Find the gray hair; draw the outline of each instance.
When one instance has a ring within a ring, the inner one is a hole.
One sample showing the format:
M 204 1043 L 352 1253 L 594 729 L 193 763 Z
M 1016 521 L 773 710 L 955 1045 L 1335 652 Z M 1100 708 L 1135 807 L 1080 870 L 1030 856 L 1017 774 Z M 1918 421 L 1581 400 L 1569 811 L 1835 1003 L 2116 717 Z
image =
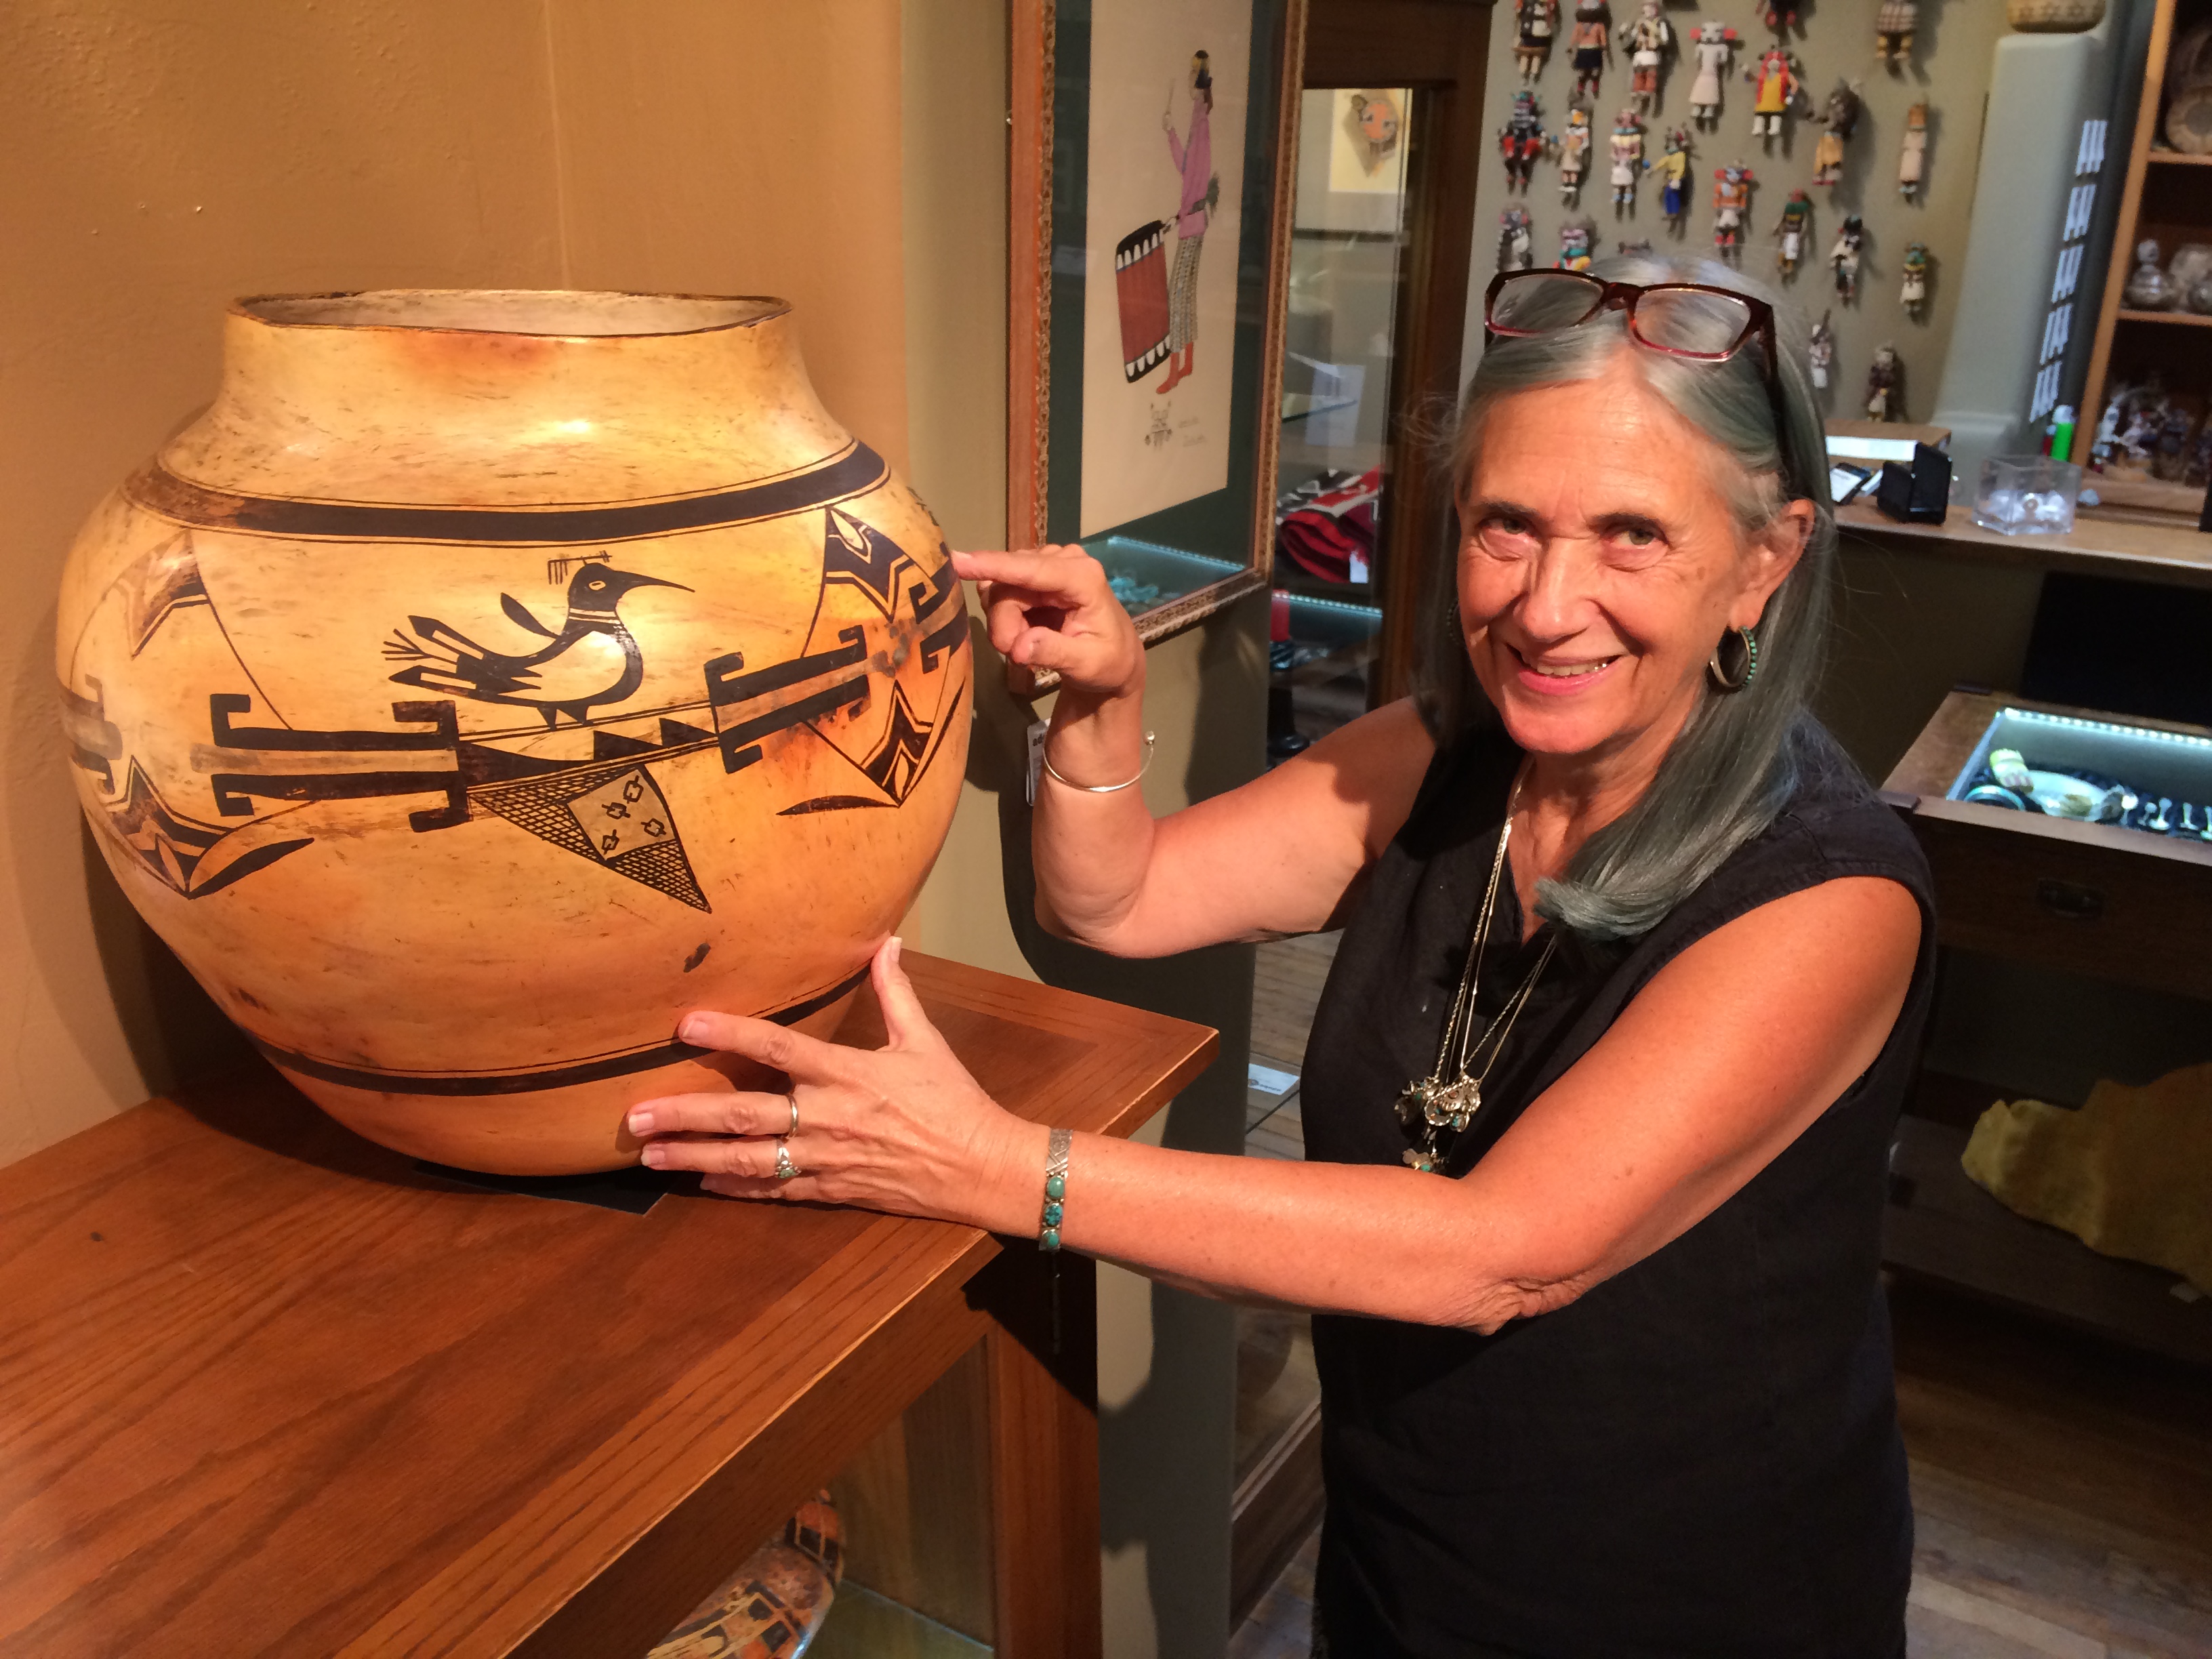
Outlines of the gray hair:
M 1768 530 L 1790 501 L 1810 499 L 1816 520 L 1800 561 L 1769 600 L 1758 626 L 1758 672 L 1747 689 L 1729 694 L 1710 686 L 1668 750 L 1652 783 L 1626 812 L 1589 837 L 1561 878 L 1538 884 L 1539 913 L 1586 938 L 1621 939 L 1646 933 L 1775 817 L 1796 782 L 1792 736 L 1819 683 L 1826 649 L 1837 545 L 1822 423 L 1812 398 L 1803 319 L 1764 284 L 1713 262 L 1634 256 L 1596 262 L 1591 275 L 1629 283 L 1695 282 L 1760 298 L 1774 309 L 1782 429 L 1778 431 L 1755 341 L 1721 364 L 1676 358 L 1630 343 L 1622 313 L 1610 311 L 1579 327 L 1490 342 L 1468 384 L 1452 445 L 1454 500 L 1463 499 L 1489 414 L 1500 401 L 1524 390 L 1601 377 L 1626 349 L 1648 386 L 1739 464 L 1741 471 L 1722 485 L 1747 536 Z M 1440 559 L 1416 690 L 1419 706 L 1438 743 L 1497 718 L 1471 669 L 1458 613 L 1455 559 Z

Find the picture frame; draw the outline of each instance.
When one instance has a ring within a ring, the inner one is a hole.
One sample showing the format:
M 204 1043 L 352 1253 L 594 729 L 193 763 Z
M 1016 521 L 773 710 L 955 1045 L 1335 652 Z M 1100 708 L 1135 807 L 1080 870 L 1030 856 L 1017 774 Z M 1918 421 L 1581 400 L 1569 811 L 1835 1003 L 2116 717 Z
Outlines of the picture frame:
M 1011 23 L 1007 539 L 1016 547 L 1079 543 L 1102 560 L 1147 646 L 1182 631 L 1270 582 L 1280 382 L 1305 0 L 1012 0 Z M 1008 665 L 1009 684 L 1018 696 L 1042 695 L 1057 676 Z

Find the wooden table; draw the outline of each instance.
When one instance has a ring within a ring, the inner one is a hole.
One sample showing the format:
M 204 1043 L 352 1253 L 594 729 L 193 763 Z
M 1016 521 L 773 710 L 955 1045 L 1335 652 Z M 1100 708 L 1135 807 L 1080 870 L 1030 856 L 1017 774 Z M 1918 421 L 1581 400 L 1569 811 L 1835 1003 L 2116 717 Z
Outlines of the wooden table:
M 2185 528 L 2078 514 L 2074 531 L 2066 535 L 2002 535 L 1974 524 L 1969 502 L 1954 499 L 1945 524 L 1903 524 L 1859 501 L 1837 509 L 1837 524 L 1843 535 L 1893 541 L 1913 552 L 1935 556 L 2180 586 L 2212 586 L 2212 535 Z
M 1061 1262 L 1062 1350 L 1048 1340 L 1046 1260 L 1030 1244 L 951 1224 L 672 1194 L 643 1218 L 545 1199 L 460 1189 L 343 1130 L 267 1073 L 149 1103 L 0 1171 L 0 1653 L 18 1656 L 642 1655 L 866 1441 L 979 1340 L 988 1345 L 997 1650 L 1006 1656 L 1097 1654 L 1099 1643 L 1093 1282 L 1087 1261 Z M 1034 1120 L 1126 1135 L 1198 1074 L 1217 1047 L 1206 1029 L 911 953 L 908 969 L 952 1046 L 1000 1102 Z M 881 1021 L 864 993 L 842 1037 L 880 1042 Z

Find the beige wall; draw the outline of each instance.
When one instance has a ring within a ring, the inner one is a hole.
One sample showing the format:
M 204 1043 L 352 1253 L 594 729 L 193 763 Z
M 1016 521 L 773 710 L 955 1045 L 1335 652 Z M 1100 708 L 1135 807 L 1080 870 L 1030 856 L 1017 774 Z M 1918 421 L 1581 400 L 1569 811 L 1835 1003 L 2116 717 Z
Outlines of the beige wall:
M 0 656 L 10 707 L 0 732 L 0 1163 L 135 1102 L 234 1040 L 121 900 L 82 830 L 53 717 L 52 623 L 58 571 L 74 529 L 96 500 L 213 392 L 220 307 L 241 292 L 380 284 L 544 283 L 558 280 L 559 252 L 543 20 L 535 0 L 454 7 L 424 1 L 320 9 L 191 0 L 15 0 L 0 21 L 0 485 L 16 603 L 0 611 Z
M 390 285 L 593 285 L 781 293 L 794 300 L 813 379 L 832 410 L 888 455 L 907 453 L 899 216 L 898 0 L 732 6 L 696 0 L 364 0 L 314 8 L 257 0 L 13 0 L 0 20 L 0 487 L 19 601 L 0 612 L 0 658 L 9 713 L 0 735 L 0 1163 L 14 1159 L 238 1050 L 235 1038 L 124 904 L 83 837 L 52 714 L 52 594 L 68 540 L 93 503 L 213 391 L 219 310 L 243 292 Z

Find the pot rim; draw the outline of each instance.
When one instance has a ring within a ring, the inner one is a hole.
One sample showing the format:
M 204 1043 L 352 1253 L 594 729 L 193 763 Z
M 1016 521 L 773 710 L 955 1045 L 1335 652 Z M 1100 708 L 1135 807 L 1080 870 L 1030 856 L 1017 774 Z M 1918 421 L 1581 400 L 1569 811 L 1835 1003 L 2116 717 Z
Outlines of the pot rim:
M 791 313 L 792 303 L 779 296 L 641 290 L 512 288 L 394 288 L 252 294 L 234 299 L 226 308 L 226 315 L 272 329 L 448 335 L 584 341 L 683 337 L 746 328 Z M 449 322 L 408 322 L 378 317 L 356 318 L 271 314 L 267 308 L 298 307 L 308 312 L 320 304 L 336 310 L 347 302 L 410 299 L 466 300 L 496 298 L 589 304 L 593 301 L 648 301 L 678 306 L 750 308 L 686 326 L 647 327 L 625 326 L 582 331 L 553 327 L 470 326 Z

